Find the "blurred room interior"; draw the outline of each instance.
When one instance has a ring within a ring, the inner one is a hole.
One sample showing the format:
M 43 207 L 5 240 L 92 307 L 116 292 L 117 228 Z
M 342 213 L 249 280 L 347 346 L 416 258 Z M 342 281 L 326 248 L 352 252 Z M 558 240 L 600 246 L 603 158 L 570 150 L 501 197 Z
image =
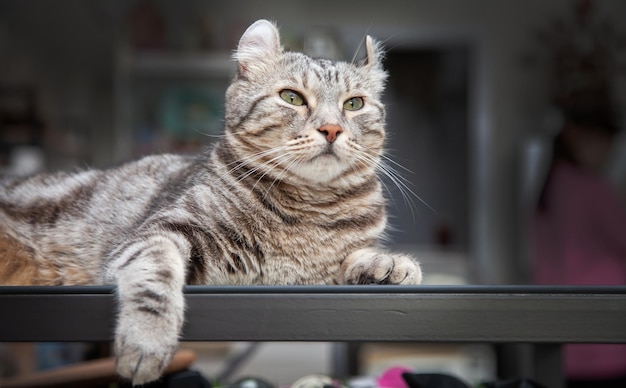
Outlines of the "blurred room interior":
M 554 107 L 556 95 L 570 83 L 595 82 L 605 88 L 618 112 L 626 109 L 626 2 L 620 0 L 584 1 L 415 0 L 342 2 L 297 0 L 264 2 L 233 0 L 154 1 L 4 0 L 0 3 L 0 171 L 16 173 L 110 166 L 146 154 L 158 152 L 197 152 L 216 143 L 222 130 L 223 94 L 236 68 L 229 57 L 241 33 L 254 19 L 265 18 L 276 21 L 288 48 L 346 61 L 356 56 L 366 33 L 383 41 L 388 51 L 386 67 L 390 74 L 387 97 L 390 167 L 396 170 L 405 193 L 391 181 L 386 183 L 390 199 L 391 245 L 414 253 L 422 260 L 427 284 L 524 284 L 530 282 L 527 226 L 546 168 L 547 150 L 561 121 Z M 261 370 L 284 369 L 279 381 L 287 382 L 300 372 L 293 355 L 307 353 L 306 369 L 312 372 L 328 372 L 331 349 L 325 344 L 307 344 L 309 351 L 302 351 L 302 344 L 279 344 L 271 357 L 267 347 L 257 351 L 257 369 L 242 370 L 240 374 L 259 374 Z M 424 359 L 428 365 L 453 365 L 457 373 L 474 374 L 469 365 L 479 365 L 482 375 L 467 377 L 476 380 L 496 373 L 496 357 L 489 347 L 447 347 L 399 353 L 400 360 Z M 616 143 L 606 173 L 626 201 L 626 140 L 622 134 Z M 207 359 L 227 357 L 245 345 L 188 344 Z M 366 356 L 373 368 L 390 365 L 387 349 Z M 267 365 L 268 359 L 283 360 L 281 366 Z M 581 57 L 592 64 L 577 66 Z

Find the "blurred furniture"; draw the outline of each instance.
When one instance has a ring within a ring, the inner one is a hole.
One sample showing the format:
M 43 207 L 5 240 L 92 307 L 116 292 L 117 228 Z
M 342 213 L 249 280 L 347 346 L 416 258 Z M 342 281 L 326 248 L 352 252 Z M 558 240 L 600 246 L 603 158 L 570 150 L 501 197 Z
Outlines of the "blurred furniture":
M 336 341 L 349 343 L 336 351 L 336 375 L 348 375 L 358 368 L 358 343 L 362 341 L 378 342 L 467 343 L 533 343 L 533 375 L 524 377 L 533 378 L 552 388 L 564 387 L 560 363 L 560 345 L 566 343 L 626 343 L 626 287 L 452 286 L 427 286 L 413 287 L 391 286 L 271 286 L 237 287 L 192 286 L 184 288 L 187 304 L 186 320 L 181 339 L 191 341 Z M 0 341 L 110 341 L 113 336 L 116 300 L 114 287 L 95 286 L 91 287 L 0 287 L 0 310 L 5 318 L 0 320 Z
M 124 42 L 120 42 L 117 49 L 114 76 L 115 153 L 114 158 L 118 161 L 124 161 L 144 154 L 157 152 L 197 152 L 215 139 L 222 131 L 223 119 L 224 93 L 235 73 L 235 64 L 230 58 L 229 53 L 216 52 L 186 53 L 179 53 L 168 51 L 136 51 L 129 47 Z
M 39 155 L 44 142 L 44 124 L 38 113 L 38 94 L 33 86 L 10 86 L 0 85 L 0 172 L 4 170 L 11 173 L 33 173 L 43 163 L 38 160 L 34 162 L 35 166 L 15 166 L 22 160 L 29 157 L 19 157 L 27 154 L 31 155 L 35 153 Z
M 46 387 L 50 388 L 55 387 L 64 388 L 77 387 L 109 387 L 111 383 L 120 383 L 120 379 L 115 370 L 115 359 L 113 357 L 96 360 L 83 362 L 65 367 L 48 370 L 4 380 L 0 380 L 0 386 L 7 388 L 30 387 Z M 169 375 L 187 370 L 195 360 L 194 352 L 185 350 L 186 351 L 178 351 L 165 371 L 164 376 Z

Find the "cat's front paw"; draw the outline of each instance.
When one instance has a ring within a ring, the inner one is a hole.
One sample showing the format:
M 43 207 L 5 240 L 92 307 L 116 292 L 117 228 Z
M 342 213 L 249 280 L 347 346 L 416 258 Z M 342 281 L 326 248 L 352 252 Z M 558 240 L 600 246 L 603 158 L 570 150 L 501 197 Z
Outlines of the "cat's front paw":
M 418 263 L 408 255 L 382 252 L 371 249 L 361 249 L 348 256 L 343 262 L 341 268 L 345 284 L 385 284 L 416 285 L 421 283 L 422 277 L 421 269 Z
M 115 348 L 117 371 L 122 377 L 132 380 L 133 385 L 141 385 L 159 379 L 173 357 L 178 345 L 177 336 L 177 332 L 169 333 L 164 333 L 149 326 L 145 327 L 133 326 L 135 327 L 118 328 L 118 332 L 115 339 Z
M 172 358 L 176 349 L 176 345 L 169 345 L 165 346 L 161 349 L 147 349 L 143 346 L 138 344 L 131 344 L 120 341 L 120 345 L 116 340 L 117 366 L 117 372 L 123 377 L 132 380 L 133 385 L 139 385 L 154 381 L 159 379 Z

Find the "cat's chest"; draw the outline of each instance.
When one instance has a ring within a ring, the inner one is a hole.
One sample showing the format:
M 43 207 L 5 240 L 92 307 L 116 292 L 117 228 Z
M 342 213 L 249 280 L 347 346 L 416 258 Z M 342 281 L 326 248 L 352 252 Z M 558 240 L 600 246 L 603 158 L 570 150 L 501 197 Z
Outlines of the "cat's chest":
M 256 232 L 254 237 L 263 248 L 263 252 L 269 257 L 288 258 L 295 260 L 336 263 L 342 262 L 345 256 L 355 250 L 374 243 L 386 225 L 386 218 L 384 210 L 384 201 L 375 194 L 368 203 L 358 203 L 350 201 L 330 207 L 318 208 L 306 204 L 289 208 L 282 206 L 282 212 L 275 209 L 260 211 L 252 215 L 248 212 L 244 217 L 253 225 L 252 229 Z
M 197 225 L 204 225 L 205 243 L 198 245 L 197 251 L 205 250 L 205 256 L 212 261 L 217 259 L 228 275 L 227 283 L 296 284 L 313 284 L 332 283 L 341 263 L 350 253 L 375 243 L 385 226 L 384 204 L 375 191 L 368 200 L 357 203 L 347 200 L 321 207 L 306 201 L 267 200 L 263 198 L 232 196 L 216 203 L 195 207 L 211 210 L 202 213 L 205 219 L 198 219 Z
M 303 220 L 302 222 L 291 224 L 277 224 L 263 232 L 260 237 L 259 243 L 262 248 L 264 262 L 268 268 L 294 267 L 305 277 L 327 276 L 327 272 L 336 270 L 345 257 L 355 250 L 372 244 L 373 240 L 367 230 L 360 230 L 347 227 L 340 223 L 317 223 L 312 220 Z
M 263 240 L 262 244 L 266 247 L 267 252 L 277 256 L 287 255 L 290 256 L 299 256 L 305 258 L 311 258 L 339 254 L 345 250 L 347 246 L 352 245 L 356 236 L 328 225 L 321 225 L 308 222 L 304 222 L 299 224 L 290 224 L 276 225 L 263 233 Z
M 351 236 L 336 236 L 332 230 L 309 224 L 310 225 L 283 225 L 266 234 L 261 243 L 262 261 L 261 282 L 267 284 L 326 284 L 333 283 L 342 261 L 352 250 L 351 246 L 359 245 Z

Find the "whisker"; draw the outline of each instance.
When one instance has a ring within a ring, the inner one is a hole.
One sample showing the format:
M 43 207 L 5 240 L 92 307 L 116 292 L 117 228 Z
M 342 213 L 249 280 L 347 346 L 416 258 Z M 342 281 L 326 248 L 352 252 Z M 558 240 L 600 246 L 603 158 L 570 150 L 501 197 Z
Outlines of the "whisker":
M 282 146 L 271 149 L 263 151 L 257 153 L 232 162 L 227 164 L 227 166 L 237 163 L 239 163 L 227 172 L 231 173 L 247 164 L 257 161 L 267 156 L 269 156 L 275 153 L 283 151 L 287 147 Z
M 227 135 L 223 133 L 219 134 L 216 134 L 205 132 L 198 130 L 194 130 L 195 132 L 200 134 L 201 135 L 211 138 L 215 138 L 219 139 L 227 137 L 225 136 Z
M 357 144 L 355 148 L 360 151 L 359 156 L 369 160 L 383 176 L 389 179 L 398 189 L 404 201 L 411 212 L 414 219 L 415 217 L 414 210 L 418 209 L 413 199 L 416 199 L 434 213 L 438 215 L 438 212 L 423 199 L 418 195 L 414 191 L 409 185 L 413 184 L 410 180 L 406 178 L 390 165 L 391 164 L 395 165 L 407 171 L 412 173 L 411 171 L 395 161 L 384 155 L 380 156 L 385 159 L 381 161 L 377 161 L 374 157 L 367 153 L 365 148 Z
M 280 165 L 285 163 L 285 161 L 287 161 L 293 157 L 293 155 L 289 154 L 282 154 L 261 165 L 264 167 L 269 166 L 270 168 L 266 171 L 258 178 L 253 187 L 254 189 L 258 183 L 269 173 Z M 269 164 L 275 161 L 277 162 L 272 165 Z M 287 167 L 285 167 L 284 169 L 283 167 L 283 172 L 284 172 Z
M 415 211 L 419 212 L 413 198 L 417 198 L 419 200 L 423 202 L 420 197 L 411 190 L 405 183 L 401 181 L 393 171 L 387 166 L 381 163 L 379 166 L 379 171 L 382 171 L 385 176 L 392 181 L 394 185 L 398 188 L 401 195 L 406 205 L 408 206 L 412 216 L 413 220 L 415 220 Z
M 380 156 L 387 161 L 400 168 L 404 170 L 409 173 L 414 174 L 414 172 L 389 157 L 384 154 L 382 154 Z
M 281 151 L 288 147 L 285 146 L 279 146 L 281 147 L 277 147 L 266 150 L 260 151 L 256 153 L 249 155 L 248 155 L 243 158 L 234 161 L 227 164 L 227 166 L 229 166 L 236 163 L 244 163 L 248 161 L 252 161 L 257 160 L 263 157 L 273 153 Z
M 237 184 L 264 167 L 269 163 L 271 163 L 281 157 L 280 156 L 271 158 L 271 159 L 252 168 L 239 176 L 233 178 L 236 179 L 229 178 L 236 170 L 247 164 L 250 164 L 258 161 L 265 157 L 269 156 L 282 151 L 288 147 L 284 146 L 280 146 L 271 149 L 260 151 L 256 153 L 225 164 L 226 167 L 236 165 L 222 174 L 218 174 L 219 179 L 225 182 L 231 189 L 236 190 L 238 189 Z
M 265 199 L 269 193 L 271 189 L 278 180 L 279 182 L 286 173 L 288 171 L 295 165 L 301 161 L 299 157 L 299 155 L 295 155 L 291 154 L 290 156 L 294 159 L 289 162 L 289 163 L 283 170 L 272 182 L 266 190 L 264 197 Z
M 415 193 L 410 190 L 402 180 L 404 177 L 399 178 L 397 172 L 390 167 L 384 164 L 384 162 L 372 160 L 371 163 L 374 164 L 375 169 L 390 181 L 397 187 L 405 203 L 410 210 L 414 218 L 414 211 L 417 207 L 411 196 L 407 192 L 411 193 L 414 197 L 418 197 Z M 380 180 L 385 186 L 389 194 L 392 195 L 392 190 L 385 184 L 385 180 Z
M 361 39 L 358 46 L 357 47 L 353 56 L 350 63 L 353 65 L 356 65 L 356 60 L 365 42 L 366 37 L 369 31 L 369 26 L 365 34 Z
M 369 168 L 373 167 L 373 168 L 377 169 L 377 165 L 378 163 L 365 158 L 358 154 L 357 155 L 357 162 Z M 380 182 L 385 190 L 390 196 L 392 195 L 392 191 L 384 180 L 380 180 Z M 352 171 L 356 173 L 360 172 L 356 169 L 356 166 L 352 166 Z M 394 205 L 395 207 L 395 202 Z
M 381 41 L 381 43 L 385 46 L 386 46 L 388 42 L 395 38 L 399 35 L 399 33 L 395 33 L 393 34 L 388 36 L 388 37 Z M 392 50 L 397 47 L 399 46 L 395 45 L 387 49 L 387 51 Z
M 251 175 L 268 166 L 272 167 L 271 166 L 272 163 L 279 160 L 285 156 L 284 154 L 280 154 L 280 155 L 274 157 L 269 160 L 264 162 L 249 170 L 244 174 L 238 177 L 237 181 L 240 182 L 244 179 L 245 179 Z M 274 167 L 270 168 L 270 170 L 266 171 L 257 181 L 257 182 L 261 179 L 273 168 L 279 164 L 277 162 Z
M 401 186 L 405 190 L 409 192 L 412 196 L 418 200 L 431 211 L 438 216 L 440 214 L 431 206 L 420 196 L 415 193 L 408 185 L 413 183 L 412 182 L 398 173 L 398 171 L 389 166 L 382 162 L 380 167 L 385 169 L 388 177 L 392 179 L 396 185 L 400 188 Z

